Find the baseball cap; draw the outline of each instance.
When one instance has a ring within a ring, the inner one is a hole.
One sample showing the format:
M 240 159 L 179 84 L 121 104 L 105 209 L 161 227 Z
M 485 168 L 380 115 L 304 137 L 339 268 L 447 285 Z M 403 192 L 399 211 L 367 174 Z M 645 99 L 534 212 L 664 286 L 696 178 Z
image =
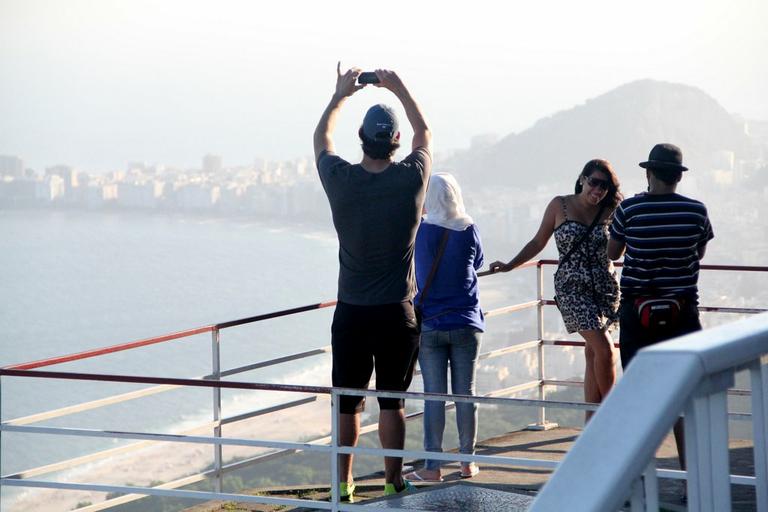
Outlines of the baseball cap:
M 396 115 L 392 108 L 383 104 L 378 104 L 371 107 L 367 112 L 364 118 L 362 128 L 364 135 L 369 139 L 376 141 L 391 141 L 395 139 L 399 131 L 399 127 Z

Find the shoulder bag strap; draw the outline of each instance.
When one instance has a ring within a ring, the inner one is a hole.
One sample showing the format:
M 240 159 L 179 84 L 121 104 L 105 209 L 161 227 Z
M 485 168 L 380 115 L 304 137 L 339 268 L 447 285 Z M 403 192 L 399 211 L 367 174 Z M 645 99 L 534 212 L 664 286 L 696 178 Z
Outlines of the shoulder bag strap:
M 429 274 L 425 282 L 424 288 L 421 292 L 419 305 L 423 306 L 427 293 L 436 273 L 438 266 L 446 247 L 449 235 L 449 230 L 444 227 L 444 233 L 439 246 Z

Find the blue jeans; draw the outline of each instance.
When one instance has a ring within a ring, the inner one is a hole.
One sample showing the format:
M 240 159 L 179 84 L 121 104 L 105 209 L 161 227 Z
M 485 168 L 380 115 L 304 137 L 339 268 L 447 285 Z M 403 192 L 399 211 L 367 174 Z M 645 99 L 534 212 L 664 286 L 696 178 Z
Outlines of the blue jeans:
M 447 393 L 447 374 L 449 362 L 451 370 L 451 386 L 453 394 L 471 395 L 475 394 L 475 373 L 482 332 L 474 328 L 464 328 L 449 331 L 423 330 L 420 341 L 419 360 L 425 392 Z M 445 402 L 433 401 L 426 401 L 424 415 L 424 447 L 426 451 L 442 452 L 443 435 L 445 426 Z M 459 452 L 463 454 L 474 454 L 477 432 L 477 403 L 456 403 L 456 415 L 459 438 Z M 442 462 L 428 459 L 425 465 L 430 470 L 439 469 Z

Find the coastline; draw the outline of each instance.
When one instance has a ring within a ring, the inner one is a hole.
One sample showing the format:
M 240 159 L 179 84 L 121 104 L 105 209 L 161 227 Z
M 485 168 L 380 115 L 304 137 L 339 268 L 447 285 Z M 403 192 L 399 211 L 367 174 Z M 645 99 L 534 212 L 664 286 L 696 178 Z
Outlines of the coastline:
M 94 209 L 85 208 L 74 205 L 65 205 L 61 206 L 0 206 L 0 216 L 7 213 L 16 214 L 31 213 L 36 215 L 49 214 L 80 214 L 84 216 L 106 216 L 131 217 L 153 219 L 162 219 L 181 222 L 196 221 L 202 223 L 230 222 L 241 225 L 252 225 L 277 232 L 286 231 L 302 236 L 325 235 L 329 238 L 336 239 L 329 210 L 327 219 L 309 216 L 305 218 L 294 218 L 279 216 L 267 216 L 244 212 L 228 212 L 196 210 L 148 209 L 120 207 L 110 207 Z
M 148 486 L 160 482 L 167 482 L 200 472 L 213 462 L 213 448 L 209 445 L 160 442 L 127 454 L 120 455 L 112 459 L 89 464 L 81 468 L 67 471 L 64 479 L 73 482 L 87 482 L 103 484 Z M 234 424 L 226 427 L 225 436 L 235 438 L 292 441 L 296 442 L 328 435 L 330 431 L 330 406 L 328 400 L 319 401 Z M 91 491 L 46 490 L 34 489 L 22 493 L 9 505 L 8 512 L 61 512 L 73 510 L 79 503 L 90 502 L 95 504 L 105 500 L 105 494 Z M 225 461 L 237 458 L 250 457 L 270 450 L 238 446 L 225 447 Z M 210 429 L 200 428 L 198 435 L 211 435 Z M 146 460 L 163 462 L 153 465 L 146 465 Z

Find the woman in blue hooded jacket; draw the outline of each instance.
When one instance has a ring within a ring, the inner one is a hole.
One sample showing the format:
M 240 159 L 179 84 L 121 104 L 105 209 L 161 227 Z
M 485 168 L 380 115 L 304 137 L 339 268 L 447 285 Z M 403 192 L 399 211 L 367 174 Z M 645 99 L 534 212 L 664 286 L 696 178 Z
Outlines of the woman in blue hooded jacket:
M 415 245 L 415 266 L 418 289 L 414 304 L 422 310 L 422 330 L 419 350 L 419 360 L 425 392 L 447 393 L 448 367 L 451 372 L 451 390 L 453 394 L 471 395 L 475 393 L 476 364 L 485 323 L 479 302 L 477 270 L 483 265 L 483 252 L 479 233 L 471 217 L 466 214 L 460 188 L 455 178 L 449 173 L 436 173 L 431 176 L 425 200 L 425 215 L 418 230 Z M 424 447 L 426 451 L 441 452 L 445 422 L 445 402 L 426 401 L 424 416 Z M 477 432 L 477 403 L 456 403 L 456 415 L 459 438 L 459 454 L 474 454 Z M 442 481 L 441 461 L 426 459 L 424 468 L 405 475 L 410 481 Z M 444 237 L 447 237 L 444 251 L 426 293 L 422 294 Z M 461 476 L 468 479 L 479 472 L 476 464 L 461 462 Z

